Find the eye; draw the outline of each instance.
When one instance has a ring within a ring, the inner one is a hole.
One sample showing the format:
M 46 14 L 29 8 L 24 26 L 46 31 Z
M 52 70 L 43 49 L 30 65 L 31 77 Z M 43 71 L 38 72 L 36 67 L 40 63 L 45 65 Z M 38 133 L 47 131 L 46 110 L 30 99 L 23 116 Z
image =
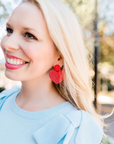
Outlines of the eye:
M 26 37 L 27 35 L 28 38 L 37 40 L 37 38 L 35 36 L 28 32 L 27 32 L 23 35 Z
M 5 31 L 8 33 L 13 33 L 13 30 L 7 27 L 6 27 Z

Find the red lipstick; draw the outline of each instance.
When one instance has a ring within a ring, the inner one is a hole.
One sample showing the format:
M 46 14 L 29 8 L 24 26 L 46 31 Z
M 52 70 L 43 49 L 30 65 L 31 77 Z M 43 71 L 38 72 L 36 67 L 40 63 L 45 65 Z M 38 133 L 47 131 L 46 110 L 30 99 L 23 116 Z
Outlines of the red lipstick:
M 25 61 L 20 58 L 7 54 L 6 54 L 8 58 L 14 58 L 19 59 L 23 61 Z
M 29 63 L 25 61 L 20 58 L 18 58 L 18 57 L 7 54 L 6 54 L 8 58 L 13 58 L 21 60 L 21 61 L 26 63 L 18 65 L 8 63 L 7 60 L 5 64 L 6 68 L 13 70 L 14 70 L 18 69 L 22 67 L 26 64 Z
M 25 65 L 27 64 L 15 65 L 10 64 L 6 61 L 5 65 L 6 67 L 7 68 L 13 70 L 19 69 L 20 68 L 24 66 Z

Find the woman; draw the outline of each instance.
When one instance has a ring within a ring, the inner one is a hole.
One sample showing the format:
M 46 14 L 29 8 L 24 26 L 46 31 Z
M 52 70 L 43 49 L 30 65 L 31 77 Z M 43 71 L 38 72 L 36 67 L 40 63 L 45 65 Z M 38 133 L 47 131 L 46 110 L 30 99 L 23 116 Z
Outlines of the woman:
M 5 67 L 6 65 L 5 73 L 6 77 L 15 81 L 21 81 L 22 85 L 21 88 L 15 87 L 12 89 L 3 91 L 0 95 L 0 143 L 3 144 L 71 144 L 99 144 L 103 136 L 103 117 L 97 114 L 92 103 L 94 97 L 91 90 L 92 84 L 89 74 L 89 65 L 87 59 L 87 54 L 84 45 L 79 24 L 73 12 L 66 6 L 62 2 L 54 0 L 26 0 L 21 3 L 13 12 L 6 25 L 6 29 L 7 33 L 1 41 L 1 46 L 6 60 Z

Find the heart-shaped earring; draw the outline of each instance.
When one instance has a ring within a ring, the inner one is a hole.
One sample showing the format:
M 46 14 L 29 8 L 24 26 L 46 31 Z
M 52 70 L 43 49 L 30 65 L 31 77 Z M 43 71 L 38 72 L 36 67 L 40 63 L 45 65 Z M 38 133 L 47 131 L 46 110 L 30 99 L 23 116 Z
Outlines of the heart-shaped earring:
M 62 70 L 60 70 L 60 66 L 59 65 L 55 65 L 54 68 L 54 70 L 52 70 L 49 72 L 49 76 L 53 82 L 57 84 L 61 82 L 62 81 L 63 81 L 65 74 L 66 73 Z

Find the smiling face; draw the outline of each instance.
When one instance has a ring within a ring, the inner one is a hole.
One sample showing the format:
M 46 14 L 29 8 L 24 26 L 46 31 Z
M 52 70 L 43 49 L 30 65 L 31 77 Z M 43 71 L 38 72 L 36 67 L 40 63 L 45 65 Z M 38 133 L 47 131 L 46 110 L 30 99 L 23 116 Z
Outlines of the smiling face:
M 37 6 L 33 4 L 28 2 L 24 2 L 14 10 L 6 26 L 7 28 L 7 35 L 2 39 L 1 43 L 1 47 L 4 53 L 5 59 L 7 60 L 8 54 L 15 57 L 19 58 L 24 61 L 21 61 L 14 59 L 19 62 L 15 64 L 21 64 L 26 61 L 30 63 L 28 63 L 22 66 L 22 65 L 16 69 L 15 68 L 14 64 L 8 64 L 9 62 L 10 63 L 11 58 L 9 55 L 10 61 L 9 59 L 7 64 L 10 68 L 6 68 L 5 75 L 9 78 L 13 80 L 22 81 L 26 81 L 38 78 L 40 77 L 49 78 L 49 72 L 51 69 L 55 64 L 60 64 L 58 65 L 62 66 L 62 61 L 57 59 L 61 57 L 60 56 L 57 52 L 48 31 L 46 23 L 43 15 L 41 11 Z M 13 66 L 13 68 L 10 67 Z

